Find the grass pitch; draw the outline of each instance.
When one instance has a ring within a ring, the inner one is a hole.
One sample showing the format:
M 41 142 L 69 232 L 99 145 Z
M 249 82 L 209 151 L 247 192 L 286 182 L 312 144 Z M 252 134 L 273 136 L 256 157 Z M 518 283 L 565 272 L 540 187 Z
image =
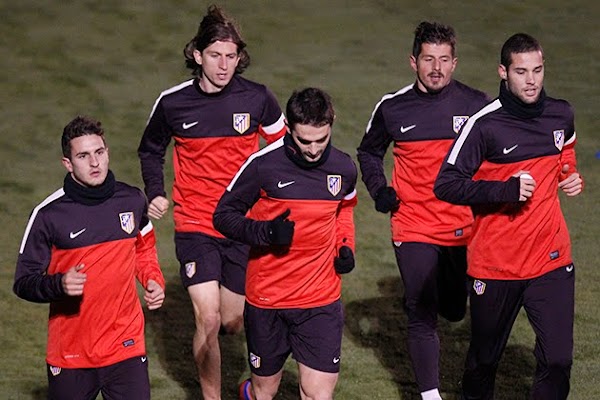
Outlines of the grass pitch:
M 496 71 L 500 47 L 507 37 L 520 30 L 540 39 L 546 54 L 546 88 L 549 95 L 569 100 L 576 110 L 579 167 L 586 181 L 585 194 L 573 199 L 562 198 L 573 242 L 577 276 L 574 364 L 570 399 L 600 399 L 599 317 L 597 312 L 600 287 L 596 265 L 600 257 L 599 182 L 600 124 L 596 116 L 600 91 L 597 82 L 600 9 L 596 2 L 580 0 L 457 2 L 403 0 L 261 1 L 225 1 L 219 3 L 240 22 L 253 61 L 245 76 L 269 85 L 283 106 L 293 89 L 317 85 L 332 93 L 337 112 L 334 136 L 335 145 L 354 155 L 374 105 L 386 92 L 394 91 L 415 80 L 408 63 L 414 27 L 422 20 L 438 20 L 453 25 L 457 31 L 459 64 L 454 77 L 496 96 L 498 81 Z M 141 185 L 138 160 L 135 152 L 152 104 L 162 90 L 188 78 L 181 51 L 193 34 L 209 3 L 186 1 L 84 1 L 44 2 L 25 0 L 17 2 L 0 1 L 0 83 L 4 92 L 0 98 L 0 344 L 0 399 L 44 399 L 46 394 L 45 353 L 47 307 L 18 300 L 11 289 L 18 248 L 30 210 L 61 184 L 64 172 L 60 164 L 59 136 L 65 124 L 79 113 L 92 115 L 104 122 L 111 151 L 112 167 L 118 179 Z M 343 349 L 344 360 L 336 395 L 340 399 L 419 399 L 406 350 L 406 320 L 401 307 L 402 287 L 390 243 L 387 217 L 377 214 L 361 182 L 356 213 L 358 268 L 344 279 L 343 297 L 347 318 Z M 199 392 L 191 357 L 192 315 L 190 303 L 179 282 L 170 217 L 155 224 L 159 237 L 159 255 L 168 283 L 166 303 L 160 311 L 147 314 L 147 335 L 153 398 L 158 399 L 197 399 Z M 518 317 L 498 374 L 497 399 L 527 399 L 534 368 L 533 335 L 524 315 Z M 442 346 L 442 390 L 448 399 L 456 399 L 468 340 L 469 320 L 457 324 L 439 323 Z M 235 399 L 237 382 L 247 375 L 243 336 L 224 338 L 224 399 Z M 278 399 L 298 399 L 295 366 L 288 363 Z

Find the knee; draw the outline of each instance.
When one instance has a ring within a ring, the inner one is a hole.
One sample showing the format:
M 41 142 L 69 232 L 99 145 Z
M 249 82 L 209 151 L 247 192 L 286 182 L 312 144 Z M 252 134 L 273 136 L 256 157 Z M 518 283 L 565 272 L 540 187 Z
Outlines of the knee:
M 195 316 L 196 328 L 197 331 L 202 331 L 208 336 L 217 336 L 219 329 L 221 325 L 221 318 L 219 312 L 211 312 Z
M 571 369 L 573 360 L 571 356 L 567 355 L 560 356 L 556 356 L 549 358 L 546 362 L 546 366 L 549 370 L 554 371 L 568 371 Z
M 243 322 L 243 318 L 244 317 L 240 316 L 226 321 L 222 321 L 222 325 L 221 327 L 220 334 L 224 335 L 227 334 L 235 334 L 240 333 L 243 329 L 244 325 Z

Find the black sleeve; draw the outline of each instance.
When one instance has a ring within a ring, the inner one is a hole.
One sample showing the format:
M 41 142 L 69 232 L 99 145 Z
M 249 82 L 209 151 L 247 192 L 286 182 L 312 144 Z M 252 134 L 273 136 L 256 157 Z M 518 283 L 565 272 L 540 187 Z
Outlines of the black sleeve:
M 470 129 L 464 129 L 454 143 L 444 161 L 438 174 L 434 187 L 434 193 L 438 199 L 451 203 L 461 205 L 476 205 L 494 203 L 518 202 L 520 193 L 520 183 L 518 178 L 511 177 L 506 181 L 496 181 L 476 180 L 472 179 L 485 158 L 486 150 L 485 139 L 477 123 Z
M 45 303 L 59 300 L 65 296 L 61 281 L 63 274 L 58 274 L 48 275 L 46 271 L 50 261 L 52 247 L 48 225 L 44 223 L 43 218 L 40 214 L 34 214 L 31 218 L 24 236 L 17 262 L 13 289 L 14 293 L 19 297 L 26 300 L 39 303 Z
M 141 164 L 142 177 L 145 185 L 145 193 L 150 201 L 158 196 L 165 196 L 163 166 L 164 166 L 166 150 L 171 140 L 172 133 L 169 125 L 167 122 L 162 104 L 159 100 L 149 119 L 137 151 Z
M 257 163 L 256 161 L 252 161 L 243 165 L 238 173 L 224 193 L 218 203 L 213 216 L 213 223 L 216 229 L 225 236 L 231 239 L 247 244 L 255 246 L 269 245 L 268 236 L 268 228 L 269 221 L 257 221 L 246 217 L 246 214 L 258 200 L 260 196 L 260 186 Z
M 384 170 L 383 160 L 388 147 L 393 139 L 386 129 L 384 118 L 380 106 L 375 111 L 359 146 L 357 150 L 357 158 L 359 162 L 363 182 L 364 182 L 371 197 L 374 199 L 376 194 L 379 189 L 388 185 Z

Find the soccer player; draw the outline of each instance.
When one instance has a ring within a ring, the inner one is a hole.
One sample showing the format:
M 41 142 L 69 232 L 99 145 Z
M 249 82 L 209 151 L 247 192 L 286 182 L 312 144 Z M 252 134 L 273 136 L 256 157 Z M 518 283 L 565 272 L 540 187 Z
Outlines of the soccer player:
M 164 186 L 163 166 L 165 153 L 170 141 L 174 139 L 174 178 L 173 193 L 176 254 L 180 264 L 181 279 L 192 301 L 196 327 L 193 340 L 193 352 L 203 396 L 206 400 L 221 399 L 221 358 L 218 335 L 222 326 L 225 333 L 238 333 L 243 327 L 244 282 L 249 247 L 224 238 L 212 225 L 212 215 L 218 201 L 234 174 L 248 157 L 259 148 L 259 134 L 271 143 L 285 134 L 284 117 L 275 97 L 265 86 L 245 79 L 239 76 L 251 62 L 245 44 L 234 21 L 225 15 L 221 9 L 213 5 L 201 21 L 196 36 L 185 46 L 184 53 L 187 67 L 193 71 L 194 78 L 162 92 L 153 108 L 138 149 L 146 193 L 150 201 L 149 216 L 158 219 L 165 215 L 169 207 Z
M 298 364 L 300 393 L 302 399 L 332 399 L 340 368 L 341 346 L 344 321 L 341 300 L 341 275 L 354 269 L 354 232 L 353 209 L 357 201 L 355 188 L 357 171 L 352 158 L 331 145 L 332 126 L 335 118 L 334 110 L 329 95 L 320 89 L 308 88 L 293 93 L 287 104 L 286 113 L 289 134 L 251 156 L 236 174 L 220 201 L 214 215 L 215 226 L 227 237 L 252 245 L 247 274 L 244 317 L 251 372 L 251 385 L 244 381 L 240 399 L 272 399 L 276 395 L 286 359 L 291 353 Z
M 435 194 L 441 199 L 457 204 L 471 205 L 476 216 L 468 253 L 468 274 L 471 278 L 470 299 L 472 324 L 470 345 L 467 357 L 462 390 L 465 399 L 493 399 L 497 367 L 517 315 L 523 306 L 536 335 L 535 354 L 537 362 L 531 399 L 566 399 L 569 391 L 569 381 L 573 355 L 574 271 L 569 234 L 560 206 L 557 186 L 569 196 L 579 195 L 584 185 L 576 167 L 574 114 L 568 102 L 548 97 L 544 90 L 544 55 L 540 43 L 528 34 L 519 33 L 510 37 L 503 45 L 498 70 L 501 79 L 499 97 L 470 118 L 443 164 L 435 185 Z
M 72 120 L 64 129 L 62 136 L 62 163 L 68 172 L 61 187 L 33 209 L 21 245 L 16 267 L 14 291 L 20 298 L 37 303 L 50 303 L 47 351 L 48 399 L 94 400 L 101 391 L 104 398 L 127 400 L 134 399 L 151 399 L 144 335 L 144 317 L 136 289 L 136 277 L 145 289 L 144 299 L 150 311 L 161 307 L 164 299 L 164 279 L 158 263 L 153 227 L 147 216 L 147 201 L 141 190 L 116 180 L 109 168 L 109 155 L 101 123 L 91 118 L 81 116 Z
M 486 95 L 453 79 L 452 75 L 457 64 L 455 31 L 452 27 L 438 23 L 422 22 L 416 28 L 410 64 L 416 75 L 416 82 L 394 93 L 386 94 L 375 107 L 358 150 L 358 158 L 363 180 L 379 212 L 391 214 L 391 226 L 394 251 L 405 288 L 404 304 L 408 319 L 408 348 L 418 388 L 423 399 L 439 399 L 439 340 L 436 330 L 438 313 L 450 321 L 461 321 L 466 311 L 466 244 L 471 231 L 472 215 L 468 207 L 451 205 L 434 198 L 433 187 L 436 175 L 443 160 L 461 127 L 469 117 L 488 102 Z M 390 186 L 384 172 L 383 161 L 386 151 L 392 142 L 394 164 Z

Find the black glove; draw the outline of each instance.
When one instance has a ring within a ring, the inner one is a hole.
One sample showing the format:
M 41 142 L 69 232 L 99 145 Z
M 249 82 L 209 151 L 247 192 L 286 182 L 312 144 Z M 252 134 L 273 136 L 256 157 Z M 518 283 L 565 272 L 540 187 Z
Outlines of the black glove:
M 338 274 L 345 274 L 350 272 L 354 269 L 355 265 L 355 261 L 353 253 L 351 248 L 347 246 L 342 246 L 339 251 L 339 256 L 334 258 L 334 268 Z
M 391 211 L 396 211 L 399 207 L 400 203 L 395 190 L 393 187 L 387 186 L 388 187 L 383 187 L 378 190 L 375 197 L 375 209 L 382 213 L 387 213 Z
M 288 209 L 268 223 L 268 233 L 270 244 L 277 245 L 281 245 L 286 246 L 291 244 L 294 231 L 295 222 L 287 219 L 290 214 L 290 210 Z

